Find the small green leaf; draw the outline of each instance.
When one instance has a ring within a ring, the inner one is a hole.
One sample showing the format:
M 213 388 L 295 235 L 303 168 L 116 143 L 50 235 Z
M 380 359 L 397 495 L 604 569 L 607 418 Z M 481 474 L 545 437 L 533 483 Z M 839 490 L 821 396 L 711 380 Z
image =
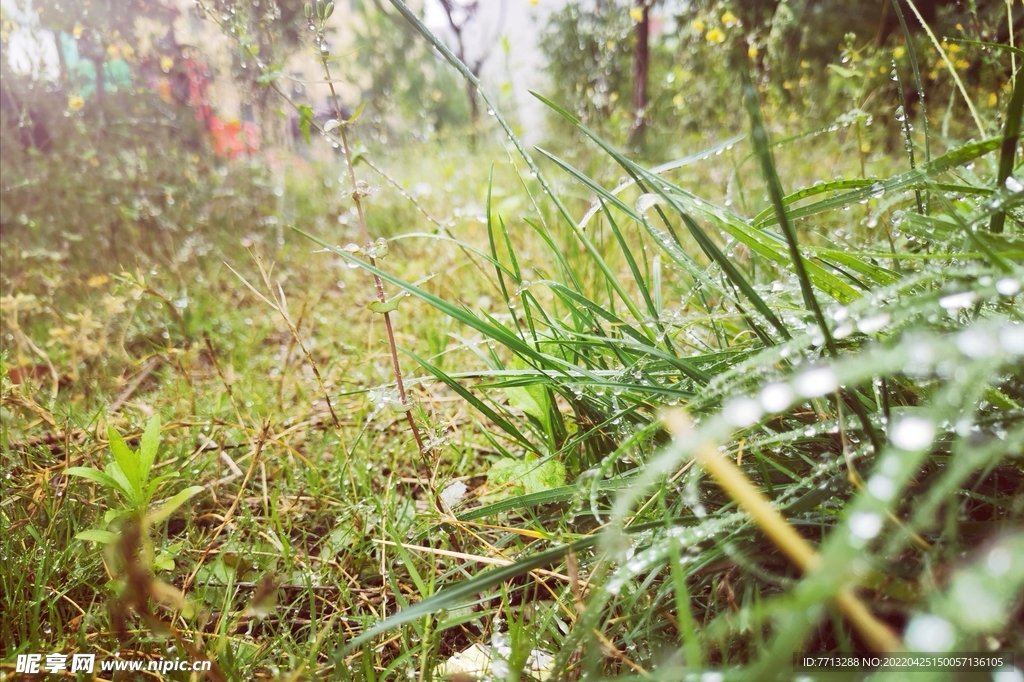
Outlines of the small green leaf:
M 109 444 L 113 457 L 130 488 L 135 492 L 134 500 L 142 499 L 142 483 L 139 473 L 139 459 L 137 453 L 130 449 L 122 437 L 113 426 L 108 426 L 108 434 Z
M 566 481 L 566 470 L 564 465 L 559 461 L 552 458 L 539 463 L 530 462 L 532 466 L 524 473 L 523 482 L 526 495 L 541 492 L 564 486 Z
M 161 485 L 168 481 L 179 477 L 178 472 L 170 472 L 170 473 L 159 476 L 150 481 L 146 489 L 144 498 L 147 502 L 152 499 Z
M 365 108 L 366 102 L 364 101 L 359 104 L 356 110 L 349 118 L 344 121 L 346 125 L 354 123 L 360 116 Z
M 105 469 L 106 474 L 116 482 L 117 488 L 124 496 L 129 505 L 133 507 L 138 507 L 142 498 L 136 494 L 132 485 L 121 469 L 117 462 L 110 462 Z
M 64 474 L 68 476 L 74 476 L 84 478 L 101 484 L 117 491 L 125 492 L 122 488 L 121 484 L 114 478 L 108 474 L 91 467 L 72 467 L 65 470 Z
M 138 461 L 139 465 L 139 475 L 141 485 L 145 485 L 149 478 L 152 467 L 155 462 L 160 439 L 160 419 L 158 415 L 154 415 L 148 422 L 144 432 L 141 438 Z
M 406 294 L 405 293 L 401 293 L 385 301 L 372 301 L 367 305 L 368 309 L 376 313 L 382 314 L 392 312 L 398 308 L 399 304 Z
M 300 116 L 299 125 L 304 141 L 308 145 L 311 141 L 311 123 L 314 118 L 314 112 L 310 106 L 303 104 L 298 104 L 297 109 Z M 309 8 L 308 3 L 305 7 Z
M 186 501 L 204 491 L 204 488 L 200 486 L 192 486 L 181 491 L 168 500 L 146 518 L 147 523 L 152 524 L 158 523 L 164 520 Z
M 175 564 L 173 556 L 165 552 L 161 552 L 158 556 L 154 558 L 152 568 L 156 571 L 171 571 L 175 569 Z
M 566 471 L 563 463 L 551 458 L 540 460 L 534 455 L 522 461 L 508 458 L 501 459 L 492 466 L 487 475 L 487 483 L 492 492 L 483 497 L 488 504 L 510 497 L 541 492 L 565 485 Z
M 109 531 L 97 529 L 90 529 L 76 534 L 75 538 L 82 541 L 94 542 L 105 545 L 113 543 L 118 538 L 117 534 Z

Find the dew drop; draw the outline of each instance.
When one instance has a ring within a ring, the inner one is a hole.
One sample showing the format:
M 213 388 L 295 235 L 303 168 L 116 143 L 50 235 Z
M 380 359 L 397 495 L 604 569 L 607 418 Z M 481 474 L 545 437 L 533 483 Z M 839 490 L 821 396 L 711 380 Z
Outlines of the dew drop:
M 916 451 L 928 447 L 933 441 L 935 434 L 935 426 L 932 421 L 921 417 L 913 416 L 906 416 L 895 423 L 890 432 L 891 441 L 897 447 L 907 451 Z
M 882 475 L 875 475 L 870 478 L 867 484 L 868 491 L 877 499 L 885 502 L 892 500 L 896 492 L 896 486 L 890 478 Z
M 988 333 L 979 329 L 967 329 L 958 334 L 956 342 L 958 348 L 965 356 L 976 359 L 991 356 L 995 350 L 995 343 Z
M 1024 355 L 1024 326 L 1020 325 L 1011 325 L 1005 327 L 1000 331 L 999 338 L 1002 349 L 1007 352 L 1016 355 Z
M 952 625 L 941 617 L 930 614 L 925 614 L 914 617 L 907 627 L 905 633 L 905 641 L 911 650 L 926 652 L 942 652 L 947 651 L 955 644 L 955 631 Z
M 849 522 L 851 532 L 857 539 L 869 540 L 877 536 L 882 527 L 882 518 L 878 514 L 866 512 L 857 512 L 851 516 Z
M 660 197 L 658 195 L 651 193 L 645 193 L 638 198 L 635 205 L 636 209 L 640 214 L 645 212 L 661 201 Z
M 869 335 L 880 331 L 888 325 L 891 319 L 890 313 L 882 313 L 864 318 L 858 321 L 857 328 L 861 333 Z
M 765 411 L 774 413 L 783 411 L 792 404 L 794 397 L 793 391 L 787 384 L 779 383 L 772 383 L 763 388 L 760 395 L 760 402 Z
M 968 291 L 942 297 L 939 301 L 940 306 L 952 313 L 970 306 L 978 299 L 974 292 Z
M 796 391 L 803 397 L 811 398 L 823 396 L 835 391 L 838 386 L 838 378 L 832 368 L 822 367 L 807 371 L 798 376 L 795 382 Z
M 997 281 L 995 285 L 996 290 L 1000 295 L 1007 296 L 1011 296 L 1015 295 L 1020 291 L 1021 285 L 1020 280 L 1007 277 Z
M 762 414 L 762 409 L 761 404 L 757 401 L 750 398 L 743 397 L 734 399 L 724 406 L 723 415 L 726 422 L 736 427 L 744 428 L 757 422 L 760 418 Z
M 993 549 L 989 552 L 986 561 L 986 566 L 990 574 L 995 577 L 1001 576 L 1011 569 L 1012 561 L 1011 553 L 1008 548 L 1000 546 Z

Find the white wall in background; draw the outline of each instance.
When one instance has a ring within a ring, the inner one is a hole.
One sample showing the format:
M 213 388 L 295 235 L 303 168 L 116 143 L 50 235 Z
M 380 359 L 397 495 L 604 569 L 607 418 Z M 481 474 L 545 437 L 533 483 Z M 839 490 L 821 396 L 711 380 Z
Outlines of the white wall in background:
M 539 0 L 534 4 L 528 0 L 480 0 L 477 15 L 464 34 L 468 60 L 477 59 L 489 47 L 490 53 L 481 75 L 484 87 L 492 99 L 499 102 L 501 113 L 520 129 L 524 142 L 531 144 L 539 141 L 544 132 L 545 106 L 530 94 L 530 89 L 542 92 L 547 90 L 546 61 L 538 46 L 539 33 L 546 23 L 549 15 L 566 4 L 566 0 Z M 454 45 L 454 34 L 450 28 L 444 11 L 437 0 L 427 0 L 424 7 L 426 24 L 449 45 Z

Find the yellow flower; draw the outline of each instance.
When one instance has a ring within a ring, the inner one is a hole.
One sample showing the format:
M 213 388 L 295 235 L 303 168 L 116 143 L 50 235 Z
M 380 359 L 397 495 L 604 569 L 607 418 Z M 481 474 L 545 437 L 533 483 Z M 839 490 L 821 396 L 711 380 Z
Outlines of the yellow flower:
M 959 59 L 954 62 L 957 69 L 966 69 L 970 66 L 970 62 L 963 59 Z
M 805 69 L 810 67 L 810 64 L 808 60 L 801 60 L 800 65 L 800 67 Z
M 871 151 L 871 147 L 870 143 L 865 141 L 861 143 L 860 148 L 861 153 L 867 154 Z
M 532 5 L 536 6 L 538 4 L 539 0 L 528 0 L 529 4 Z
M 724 32 L 716 27 L 708 31 L 706 35 L 706 40 L 712 44 L 720 44 L 725 41 L 726 37 Z
M 960 51 L 960 46 L 954 43 L 949 45 L 948 50 L 949 54 L 954 54 Z
M 98 287 L 106 284 L 109 280 L 109 276 L 105 275 L 95 275 L 87 279 L 87 285 L 92 288 Z
M 678 93 L 673 97 L 672 102 L 674 106 L 678 108 L 682 106 L 684 102 L 684 98 L 682 94 Z
M 988 99 L 988 107 L 995 107 L 998 103 L 998 96 L 994 92 L 989 94 Z
M 758 54 L 758 47 L 755 45 L 749 45 L 747 53 L 749 58 L 752 59 L 756 58 Z
M 81 25 L 76 23 L 72 31 L 72 35 L 77 39 L 81 37 L 84 29 Z
M 629 15 L 634 22 L 639 23 L 643 20 L 643 9 L 635 7 L 629 10 Z
M 161 70 L 165 73 L 169 73 L 174 64 L 173 58 L 167 56 L 163 56 L 160 61 L 160 66 Z
M 691 25 L 692 29 L 697 32 L 703 34 L 706 26 L 704 22 L 699 19 L 697 19 L 693 21 L 692 20 Z
M 739 23 L 739 19 L 732 12 L 727 10 L 727 11 L 723 13 L 721 17 L 721 21 L 726 27 L 730 27 Z
M 897 46 L 893 51 L 893 56 L 896 60 L 902 58 L 905 53 L 905 48 L 901 46 Z
M 69 96 L 67 107 L 72 111 L 76 111 L 80 110 L 84 106 L 85 102 L 81 96 L 77 95 Z

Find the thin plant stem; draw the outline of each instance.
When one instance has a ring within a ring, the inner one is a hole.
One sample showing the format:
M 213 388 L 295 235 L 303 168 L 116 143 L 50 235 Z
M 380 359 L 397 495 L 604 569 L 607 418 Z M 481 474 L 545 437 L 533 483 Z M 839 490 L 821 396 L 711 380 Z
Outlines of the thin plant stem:
M 321 49 L 320 54 L 326 80 L 329 86 L 336 116 L 339 123 L 339 136 L 347 167 L 352 199 L 356 208 L 362 243 L 366 245 L 371 243 L 361 200 L 364 195 L 358 184 L 354 171 L 353 156 L 348 138 L 347 127 L 351 123 L 342 116 L 340 101 L 331 78 L 327 56 Z M 385 311 L 383 315 L 395 379 L 401 405 L 420 454 L 425 463 L 429 464 L 429 456 L 408 401 L 399 360 L 393 327 L 389 312 Z M 373 277 L 378 300 L 382 303 L 387 303 L 387 298 L 381 278 L 374 273 Z M 323 23 L 316 38 L 322 46 Z M 368 253 L 369 265 L 376 267 L 375 258 Z

